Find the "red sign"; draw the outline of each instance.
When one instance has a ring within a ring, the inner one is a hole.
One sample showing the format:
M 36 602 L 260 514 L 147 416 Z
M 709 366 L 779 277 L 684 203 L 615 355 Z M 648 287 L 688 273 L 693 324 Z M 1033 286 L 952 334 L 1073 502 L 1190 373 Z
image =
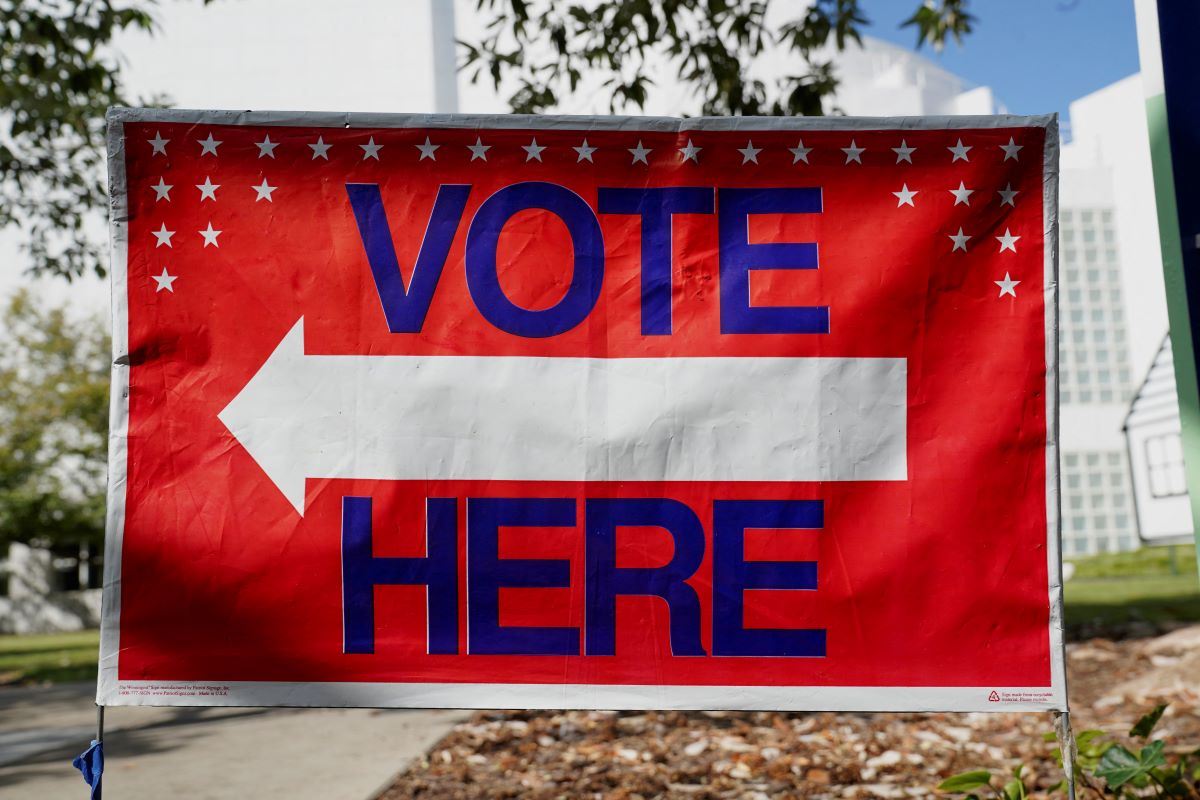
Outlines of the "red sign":
M 1056 128 L 1052 118 L 662 120 L 605 118 L 348 116 L 118 110 L 110 118 L 114 256 L 114 433 L 100 701 L 106 704 L 925 709 L 1063 709 L 1054 420 Z

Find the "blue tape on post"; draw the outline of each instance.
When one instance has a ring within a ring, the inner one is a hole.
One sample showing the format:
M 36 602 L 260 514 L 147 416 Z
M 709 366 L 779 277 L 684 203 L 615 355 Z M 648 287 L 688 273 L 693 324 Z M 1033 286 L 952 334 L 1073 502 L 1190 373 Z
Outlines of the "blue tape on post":
M 90 747 L 74 759 L 72 763 L 75 768 L 79 770 L 85 782 L 91 789 L 91 797 L 96 799 L 102 775 L 104 763 L 102 741 L 92 740 Z

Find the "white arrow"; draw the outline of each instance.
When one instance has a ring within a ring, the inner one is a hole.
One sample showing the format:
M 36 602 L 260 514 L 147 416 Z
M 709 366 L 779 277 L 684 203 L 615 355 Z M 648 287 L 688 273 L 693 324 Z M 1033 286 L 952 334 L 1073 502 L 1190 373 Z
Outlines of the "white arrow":
M 595 358 L 305 355 L 302 318 L 219 417 L 301 515 L 304 511 L 306 478 L 527 480 L 532 481 L 803 481 L 904 480 L 906 476 L 906 360 L 894 358 L 763 357 Z

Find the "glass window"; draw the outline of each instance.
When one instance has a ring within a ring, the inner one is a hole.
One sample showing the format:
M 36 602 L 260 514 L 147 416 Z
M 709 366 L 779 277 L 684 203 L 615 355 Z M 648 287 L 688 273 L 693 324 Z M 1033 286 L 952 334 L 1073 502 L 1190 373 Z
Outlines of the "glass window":
M 1113 402 L 1114 396 L 1111 389 L 1104 388 L 1104 389 L 1099 390 L 1099 401 L 1102 403 L 1109 403 Z
M 1094 220 L 1094 215 L 1093 211 L 1089 210 L 1081 211 L 1080 218 L 1080 222 L 1084 225 L 1090 225 Z
M 1097 489 L 1101 488 L 1103 484 L 1103 476 L 1098 473 L 1091 473 L 1087 475 L 1089 487 Z
M 1084 252 L 1084 257 L 1085 263 L 1089 265 L 1097 263 L 1098 259 L 1097 249 L 1093 248 L 1087 248 Z
M 1083 322 L 1084 316 L 1083 311 L 1078 308 L 1072 308 L 1070 311 L 1070 319 L 1072 323 L 1078 324 Z
M 1118 467 L 1122 464 L 1121 455 L 1119 452 L 1110 452 L 1106 454 L 1106 463 L 1111 467 Z
M 1102 223 L 1106 226 L 1111 226 L 1113 219 L 1113 213 L 1110 209 L 1102 211 L 1100 216 Z
M 1128 515 L 1123 513 L 1114 515 L 1114 525 L 1119 529 L 1128 529 L 1130 520 Z
M 1079 403 L 1090 403 L 1092 400 L 1092 394 L 1091 390 L 1087 389 L 1081 389 L 1079 393 Z
M 1106 343 L 1108 338 L 1106 330 L 1100 328 L 1092 331 L 1092 339 L 1097 344 L 1102 344 Z M 1118 335 L 1122 333 L 1121 331 L 1117 331 Z
M 1133 549 L 1133 543 L 1131 537 L 1125 536 L 1119 536 L 1117 539 L 1117 545 L 1119 550 L 1128 550 Z
M 1072 510 L 1082 510 L 1083 506 L 1083 498 L 1075 494 L 1069 496 L 1068 500 L 1069 508 Z
M 1078 289 L 1070 289 L 1067 293 L 1067 301 L 1073 304 L 1079 304 L 1082 300 L 1082 292 Z
M 1107 384 L 1111 383 L 1112 377 L 1111 371 L 1105 368 L 1097 369 L 1096 377 L 1099 384 Z
M 1096 548 L 1098 552 L 1109 552 L 1109 538 L 1106 536 L 1098 536 L 1095 541 Z
M 1069 474 L 1066 478 L 1068 488 L 1073 489 L 1078 489 L 1081 484 L 1081 477 L 1077 474 Z
M 1091 379 L 1091 370 L 1087 369 L 1081 369 L 1077 371 L 1077 380 L 1081 385 L 1085 385 L 1089 383 Z
M 1182 495 L 1186 493 L 1186 489 L 1181 437 L 1177 432 L 1164 435 L 1154 436 L 1147 439 L 1144 444 L 1151 495 L 1156 498 Z
M 1095 350 L 1095 355 L 1097 362 L 1107 362 L 1109 359 L 1109 351 L 1105 348 L 1099 348 Z
M 1103 531 L 1108 529 L 1108 519 L 1106 515 L 1100 514 L 1092 516 L 1092 522 L 1093 528 L 1097 531 Z
M 1068 404 L 1072 402 L 1072 393 L 1068 390 L 1060 390 L 1060 399 L 1063 404 Z
M 1105 319 L 1105 313 L 1103 308 L 1095 308 L 1091 310 L 1090 318 L 1093 323 L 1103 323 Z
M 1124 508 L 1126 501 L 1125 495 L 1122 493 L 1115 493 L 1110 499 L 1111 505 L 1115 508 Z
M 1080 330 L 1074 330 L 1072 333 L 1072 338 L 1075 344 L 1084 344 L 1086 341 L 1086 331 Z
M 1098 283 L 1100 280 L 1100 271 L 1097 269 L 1088 269 L 1086 272 L 1087 282 L 1090 284 Z

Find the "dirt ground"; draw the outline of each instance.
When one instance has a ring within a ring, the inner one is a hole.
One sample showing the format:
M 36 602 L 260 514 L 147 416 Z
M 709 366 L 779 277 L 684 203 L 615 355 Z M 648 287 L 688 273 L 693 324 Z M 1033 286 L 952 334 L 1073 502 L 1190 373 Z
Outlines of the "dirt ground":
M 571 712 L 482 712 L 458 726 L 382 795 L 383 800 L 422 798 L 691 798 L 895 798 L 931 796 L 944 777 L 974 768 L 1007 773 L 1018 763 L 1026 764 L 1026 785 L 1045 793 L 1063 777 L 1051 754 L 1056 746 L 1041 739 L 1054 726 L 1049 714 L 907 714 L 667 712 Z M 1093 639 L 1068 645 L 1068 676 L 1075 732 L 1098 727 L 1120 741 L 1140 715 L 1158 702 L 1171 703 L 1155 734 L 1166 740 L 1168 751 L 1190 751 L 1200 746 L 1200 626 L 1190 626 L 1159 636 L 1121 640 Z

